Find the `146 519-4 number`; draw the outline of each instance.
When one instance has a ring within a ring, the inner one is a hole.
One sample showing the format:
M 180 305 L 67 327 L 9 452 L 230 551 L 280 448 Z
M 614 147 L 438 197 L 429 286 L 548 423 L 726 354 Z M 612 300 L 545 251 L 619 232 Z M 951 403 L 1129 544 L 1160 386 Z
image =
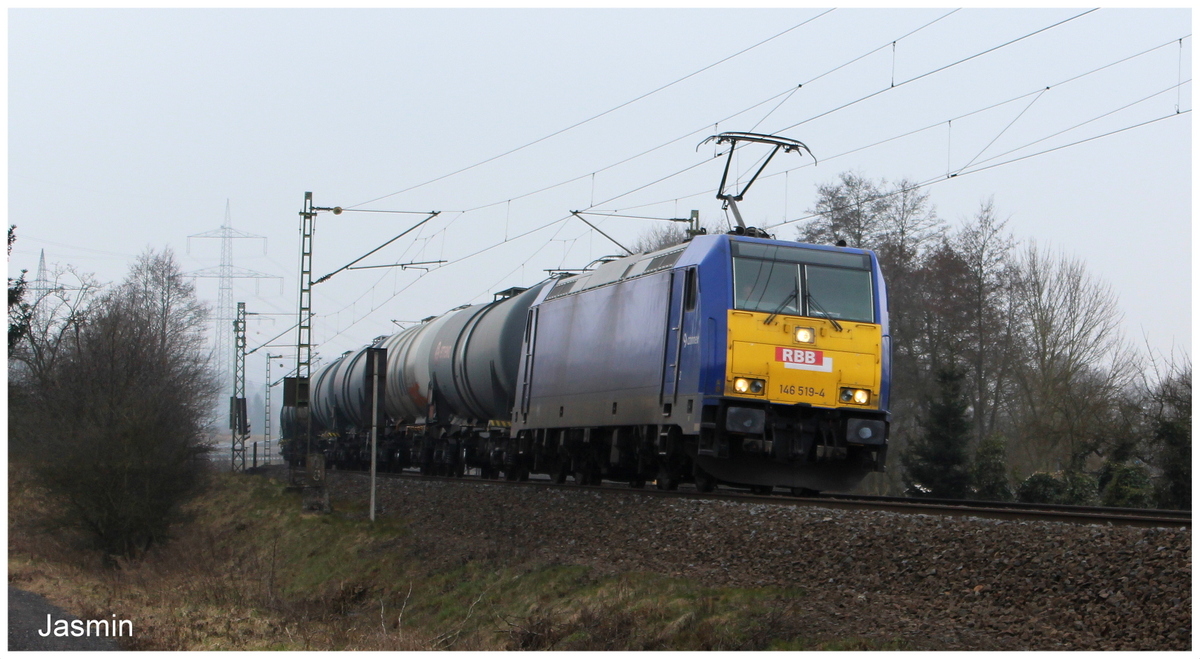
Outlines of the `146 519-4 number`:
M 780 385 L 780 393 L 785 395 L 798 396 L 821 397 L 825 397 L 824 389 L 818 389 L 810 387 L 791 385 Z

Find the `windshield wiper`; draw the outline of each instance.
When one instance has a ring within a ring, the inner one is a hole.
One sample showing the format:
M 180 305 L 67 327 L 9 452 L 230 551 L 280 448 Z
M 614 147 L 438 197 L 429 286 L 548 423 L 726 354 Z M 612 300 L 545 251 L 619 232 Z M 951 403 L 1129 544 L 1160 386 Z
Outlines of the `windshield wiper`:
M 823 314 L 825 318 L 829 320 L 837 331 L 841 332 L 843 329 L 839 323 L 819 304 L 811 294 L 811 292 L 806 292 L 806 298 L 810 305 L 815 307 L 817 311 Z
M 765 319 L 764 324 L 770 324 L 775 318 L 789 303 L 792 299 L 798 297 L 798 286 L 797 286 L 767 318 Z

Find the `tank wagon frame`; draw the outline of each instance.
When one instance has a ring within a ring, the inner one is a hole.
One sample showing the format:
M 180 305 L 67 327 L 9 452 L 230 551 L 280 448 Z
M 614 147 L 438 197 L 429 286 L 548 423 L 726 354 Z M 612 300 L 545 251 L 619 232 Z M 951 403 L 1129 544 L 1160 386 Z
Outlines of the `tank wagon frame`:
M 546 281 L 527 290 L 515 289 L 493 303 L 461 307 L 371 344 L 388 349 L 385 404 L 388 426 L 379 444 L 380 469 L 420 468 L 423 474 L 462 475 L 472 468 L 487 478 L 527 479 L 531 473 L 546 474 L 558 482 L 597 483 L 604 479 L 672 489 L 688 481 L 705 491 L 722 482 L 762 492 L 781 485 L 796 492 L 852 489 L 870 470 L 882 471 L 886 456 L 891 351 L 885 286 L 875 254 L 867 250 L 802 244 L 741 235 L 702 235 L 681 246 L 612 260 L 587 273 Z M 369 463 L 364 349 L 345 354 L 312 377 L 314 427 L 320 430 L 319 446 L 332 466 L 361 467 Z M 289 429 L 287 408 L 280 426 Z

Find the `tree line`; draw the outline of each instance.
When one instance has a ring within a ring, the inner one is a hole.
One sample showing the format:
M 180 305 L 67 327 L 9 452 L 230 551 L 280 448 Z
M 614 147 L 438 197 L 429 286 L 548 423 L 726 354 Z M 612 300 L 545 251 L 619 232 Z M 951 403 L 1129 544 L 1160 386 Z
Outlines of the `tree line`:
M 819 185 L 812 219 L 800 227 L 796 240 L 827 244 L 844 240 L 848 246 L 875 250 L 887 283 L 892 339 L 892 435 L 887 474 L 867 481 L 874 492 L 917 496 L 1190 509 L 1191 357 L 1140 357 L 1122 334 L 1118 300 L 1110 286 L 1090 273 L 1081 259 L 1013 237 L 991 199 L 983 201 L 972 217 L 953 227 L 938 215 L 927 193 L 909 181 L 872 180 L 856 172 L 846 172 L 830 183 Z

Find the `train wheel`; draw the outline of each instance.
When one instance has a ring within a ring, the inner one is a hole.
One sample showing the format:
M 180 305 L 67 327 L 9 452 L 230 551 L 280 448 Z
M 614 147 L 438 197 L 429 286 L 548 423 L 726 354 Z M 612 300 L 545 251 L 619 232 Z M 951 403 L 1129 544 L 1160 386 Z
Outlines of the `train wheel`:
M 793 487 L 791 490 L 791 495 L 799 497 L 814 497 L 819 495 L 819 491 L 814 489 L 799 487 Z
M 703 493 L 709 493 L 715 490 L 716 483 L 716 479 L 697 465 L 694 470 L 695 483 L 697 490 Z
M 750 490 L 752 494 L 759 495 L 768 495 L 772 494 L 773 490 L 773 486 L 767 485 L 760 485 L 756 486 L 751 486 Z
M 643 489 L 646 484 L 646 479 L 639 475 L 634 477 L 630 481 L 630 487 L 636 489 Z
M 556 484 L 564 484 L 566 481 L 570 473 L 568 466 L 564 463 L 560 463 L 553 475 L 553 479 Z

